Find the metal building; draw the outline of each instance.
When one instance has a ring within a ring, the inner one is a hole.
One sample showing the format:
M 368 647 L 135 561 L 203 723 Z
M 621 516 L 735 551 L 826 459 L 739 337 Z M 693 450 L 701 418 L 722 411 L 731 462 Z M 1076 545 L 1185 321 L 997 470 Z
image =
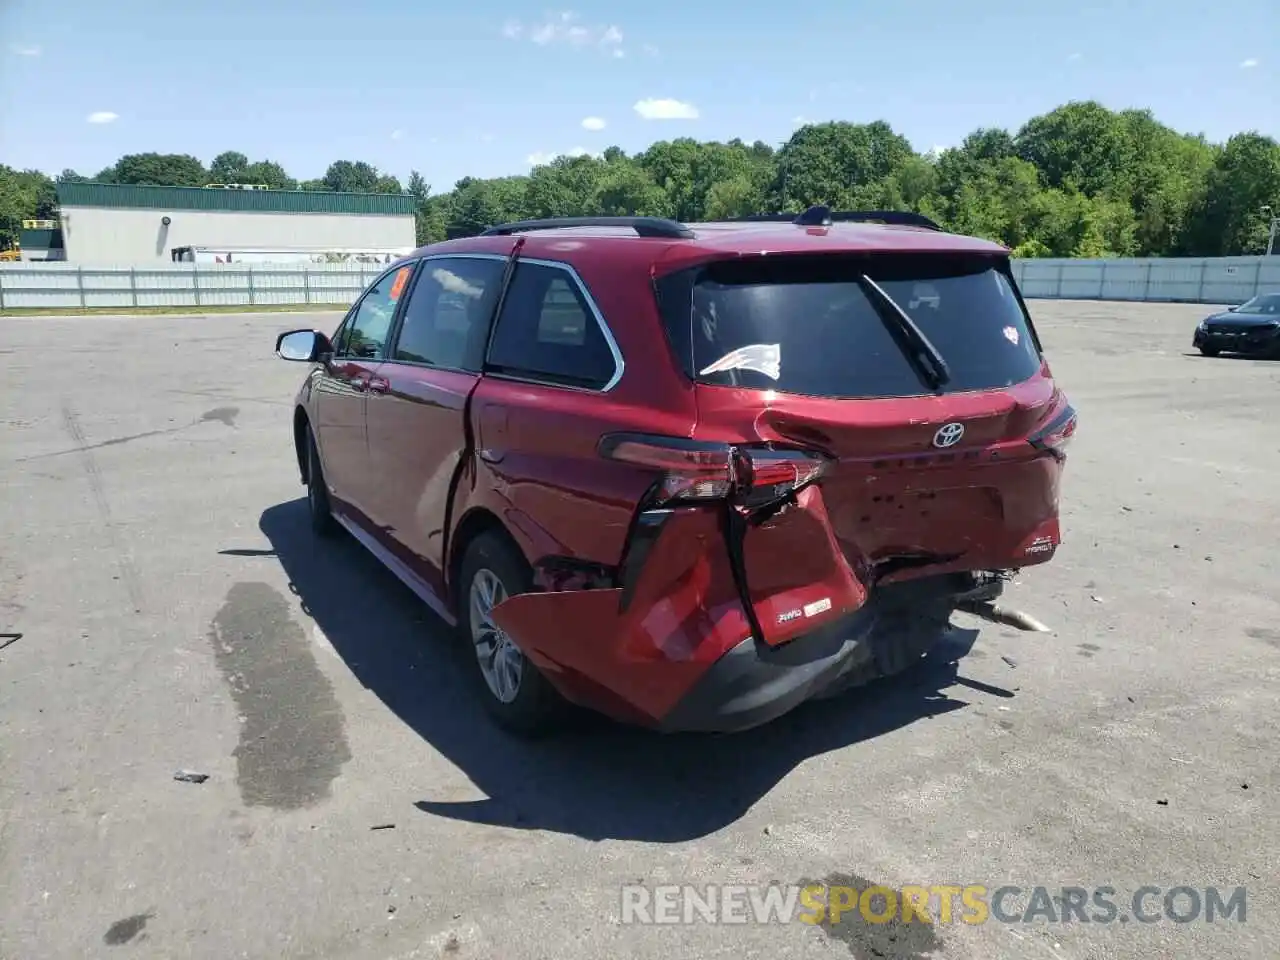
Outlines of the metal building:
M 183 249 L 313 251 L 317 261 L 336 251 L 407 252 L 415 247 L 415 201 L 411 195 L 336 193 L 300 191 L 144 186 L 82 182 L 57 185 L 65 260 L 82 264 L 137 264 L 175 261 Z
M 55 220 L 24 220 L 19 235 L 19 243 L 20 259 L 26 261 L 55 261 L 63 259 L 63 243 L 59 223 Z

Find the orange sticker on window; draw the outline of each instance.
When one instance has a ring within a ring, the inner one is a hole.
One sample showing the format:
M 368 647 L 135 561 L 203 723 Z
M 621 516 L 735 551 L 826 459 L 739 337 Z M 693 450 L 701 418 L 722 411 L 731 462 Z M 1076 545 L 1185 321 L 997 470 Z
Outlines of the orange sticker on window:
M 390 291 L 390 299 L 394 302 L 398 300 L 403 292 L 405 286 L 411 271 L 409 267 L 404 267 L 398 271 Z

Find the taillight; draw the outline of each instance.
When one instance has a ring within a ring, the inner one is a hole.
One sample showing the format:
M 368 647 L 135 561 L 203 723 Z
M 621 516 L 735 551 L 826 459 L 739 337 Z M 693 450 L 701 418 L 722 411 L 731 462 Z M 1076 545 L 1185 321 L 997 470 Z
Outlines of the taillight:
M 1060 459 L 1065 456 L 1065 448 L 1073 437 L 1078 425 L 1078 415 L 1069 403 L 1064 409 L 1052 422 L 1029 438 L 1029 442 L 1038 449 L 1048 451 Z
M 694 441 L 685 439 L 633 434 L 606 435 L 599 444 L 599 452 L 604 457 L 659 471 L 662 476 L 656 495 L 660 501 L 721 499 L 733 489 L 734 477 L 733 451 L 729 445 Z
M 829 461 L 819 454 L 801 450 L 753 449 L 746 446 L 735 449 L 738 482 L 739 502 L 748 507 L 763 505 L 782 498 L 814 481 L 826 471 Z
M 672 437 L 636 434 L 612 434 L 604 437 L 598 448 L 602 456 L 660 472 L 661 478 L 655 492 L 657 502 L 719 500 L 727 498 L 743 506 L 758 506 L 778 500 L 814 481 L 824 473 L 828 462 L 824 457 L 811 451 L 712 443 Z

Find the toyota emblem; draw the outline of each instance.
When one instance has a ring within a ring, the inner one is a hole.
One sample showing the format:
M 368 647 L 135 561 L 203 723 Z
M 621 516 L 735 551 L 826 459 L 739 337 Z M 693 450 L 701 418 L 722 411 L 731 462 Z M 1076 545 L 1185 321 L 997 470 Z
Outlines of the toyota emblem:
M 940 448 L 948 448 L 958 443 L 963 437 L 965 431 L 964 424 L 957 422 L 953 422 L 944 425 L 938 429 L 933 438 L 933 446 Z

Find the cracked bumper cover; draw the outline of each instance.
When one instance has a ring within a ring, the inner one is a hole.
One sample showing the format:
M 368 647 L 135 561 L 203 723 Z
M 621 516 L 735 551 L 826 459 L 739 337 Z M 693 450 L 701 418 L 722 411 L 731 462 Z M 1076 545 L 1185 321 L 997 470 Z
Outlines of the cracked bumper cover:
M 877 673 L 869 642 L 871 631 L 870 620 L 857 614 L 794 640 L 780 648 L 771 648 L 749 636 L 715 662 L 657 725 L 663 732 L 736 732 L 768 723 L 808 700 L 822 696 L 855 677 L 868 679 Z
M 535 664 L 569 700 L 666 732 L 738 732 L 770 722 L 808 700 L 821 698 L 906 669 L 941 638 L 958 600 L 998 595 L 999 584 L 977 590 L 958 590 L 955 578 L 943 576 L 878 588 L 865 607 L 774 647 L 740 631 L 721 644 L 708 632 L 703 643 L 676 660 L 637 651 L 634 631 L 638 625 L 617 619 L 619 590 L 590 590 L 511 597 L 496 609 L 494 618 L 520 642 Z

